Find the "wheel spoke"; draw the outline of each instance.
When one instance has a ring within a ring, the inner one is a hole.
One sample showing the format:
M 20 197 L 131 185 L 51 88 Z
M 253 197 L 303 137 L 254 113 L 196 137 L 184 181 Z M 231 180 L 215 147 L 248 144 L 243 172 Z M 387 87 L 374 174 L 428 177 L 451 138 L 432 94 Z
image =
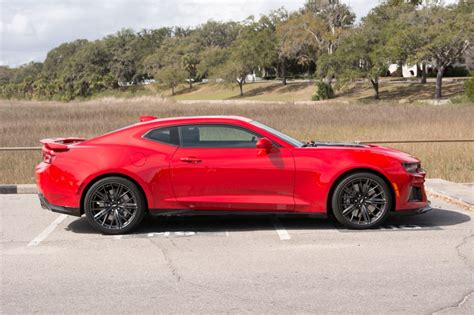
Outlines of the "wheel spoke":
M 102 201 L 108 201 L 110 200 L 107 195 L 105 195 L 102 193 L 98 191 L 96 193 L 97 198 L 98 196 L 101 202 Z
M 351 211 L 357 210 L 355 209 L 355 205 L 353 204 L 351 205 L 345 209 L 343 210 L 342 214 L 345 215 Z
M 129 190 L 128 190 L 125 192 L 116 199 L 119 200 L 120 200 L 129 193 Z
M 107 215 L 109 214 L 105 215 L 103 220 L 101 224 L 101 225 L 105 225 L 106 222 L 109 215 Z
M 368 178 L 364 184 L 363 183 L 362 189 L 362 193 L 366 194 L 368 192 L 370 180 Z
M 123 227 L 122 226 L 122 223 L 118 214 L 118 210 L 114 210 L 114 217 L 117 222 L 118 229 L 119 228 Z
M 104 215 L 108 213 L 111 208 L 109 207 L 107 208 L 106 208 L 102 210 L 96 214 L 94 215 L 94 219 L 96 219 L 96 220 L 103 216 Z
M 366 223 L 370 223 L 371 221 L 368 210 L 365 206 L 366 205 L 362 205 L 361 209 L 362 215 L 363 216 Z
M 116 201 L 119 201 L 120 200 L 119 196 L 120 196 L 123 189 L 123 187 L 121 184 L 114 192 L 114 197 Z
M 386 203 L 386 200 L 384 199 L 380 199 L 370 198 L 372 199 L 368 199 L 366 202 L 370 204 L 380 204 L 382 205 Z

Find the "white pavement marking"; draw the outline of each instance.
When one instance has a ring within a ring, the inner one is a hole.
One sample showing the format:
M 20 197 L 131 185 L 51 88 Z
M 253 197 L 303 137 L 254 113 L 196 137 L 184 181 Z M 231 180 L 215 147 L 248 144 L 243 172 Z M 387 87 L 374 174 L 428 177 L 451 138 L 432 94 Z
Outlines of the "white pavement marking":
M 34 239 L 29 243 L 28 243 L 27 247 L 37 246 L 38 245 L 49 236 L 49 234 L 53 232 L 56 227 L 64 220 L 66 219 L 67 215 L 63 214 L 62 214 L 58 217 L 45 229 Z
M 287 240 L 291 239 L 291 237 L 287 231 L 283 226 L 280 221 L 276 218 L 273 220 L 273 224 L 277 233 L 279 236 L 280 240 Z

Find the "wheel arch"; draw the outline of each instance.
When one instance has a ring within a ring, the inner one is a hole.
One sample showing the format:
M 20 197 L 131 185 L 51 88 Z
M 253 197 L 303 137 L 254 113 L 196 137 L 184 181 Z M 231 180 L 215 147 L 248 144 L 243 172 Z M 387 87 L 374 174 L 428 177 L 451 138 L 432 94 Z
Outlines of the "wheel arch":
M 127 175 L 120 173 L 106 173 L 97 176 L 90 180 L 87 184 L 82 191 L 80 201 L 80 213 L 84 215 L 84 200 L 87 193 L 91 186 L 98 181 L 105 178 L 110 177 L 118 177 L 123 178 L 130 181 L 136 185 L 139 190 L 142 194 L 144 198 L 146 210 L 147 212 L 149 207 L 148 208 L 149 203 L 147 193 L 146 195 L 145 191 L 138 181 L 131 177 Z
M 382 173 L 376 170 L 370 168 L 366 168 L 362 167 L 363 168 L 357 168 L 348 170 L 339 175 L 333 182 L 331 186 L 330 190 L 328 194 L 327 203 L 326 207 L 328 215 L 333 215 L 332 203 L 332 199 L 335 189 L 340 182 L 346 177 L 356 173 L 360 173 L 364 172 L 373 174 L 379 176 L 388 185 L 391 196 L 392 201 L 392 205 L 391 212 L 395 211 L 396 207 L 396 198 L 394 189 L 391 183 L 386 176 Z

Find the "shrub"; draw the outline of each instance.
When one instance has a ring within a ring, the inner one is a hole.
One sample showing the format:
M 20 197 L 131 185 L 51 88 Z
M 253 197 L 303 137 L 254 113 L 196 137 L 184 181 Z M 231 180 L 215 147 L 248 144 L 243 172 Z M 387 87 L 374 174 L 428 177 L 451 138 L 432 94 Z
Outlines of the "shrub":
M 445 70 L 443 74 L 443 77 L 465 77 L 469 75 L 469 71 L 466 67 L 462 66 L 450 66 L 445 69 Z M 436 77 L 437 73 L 436 69 L 435 71 L 428 72 L 428 77 Z
M 470 78 L 467 80 L 466 81 L 464 85 L 465 89 L 465 94 L 469 100 L 470 101 L 474 101 L 474 71 L 472 71 L 471 74 Z
M 317 81 L 316 84 L 316 90 L 311 99 L 315 101 L 319 100 L 323 100 L 331 98 L 335 97 L 334 96 L 334 92 L 330 84 L 326 83 L 322 81 Z

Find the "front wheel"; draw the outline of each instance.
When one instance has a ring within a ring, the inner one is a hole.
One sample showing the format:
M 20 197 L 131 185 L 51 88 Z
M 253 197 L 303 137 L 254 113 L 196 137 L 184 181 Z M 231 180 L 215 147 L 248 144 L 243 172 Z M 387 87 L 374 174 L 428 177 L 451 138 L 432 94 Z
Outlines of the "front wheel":
M 93 184 L 87 192 L 84 201 L 84 208 L 87 219 L 92 226 L 104 234 L 121 234 L 126 233 L 138 226 L 145 216 L 146 208 L 145 200 L 143 195 L 135 183 L 120 177 L 108 177 L 100 180 Z
M 389 187 L 382 178 L 372 173 L 360 172 L 345 177 L 336 187 L 332 196 L 332 206 L 333 212 L 337 220 L 345 226 L 354 229 L 363 229 L 372 228 L 380 225 L 388 216 L 392 206 L 392 196 Z

